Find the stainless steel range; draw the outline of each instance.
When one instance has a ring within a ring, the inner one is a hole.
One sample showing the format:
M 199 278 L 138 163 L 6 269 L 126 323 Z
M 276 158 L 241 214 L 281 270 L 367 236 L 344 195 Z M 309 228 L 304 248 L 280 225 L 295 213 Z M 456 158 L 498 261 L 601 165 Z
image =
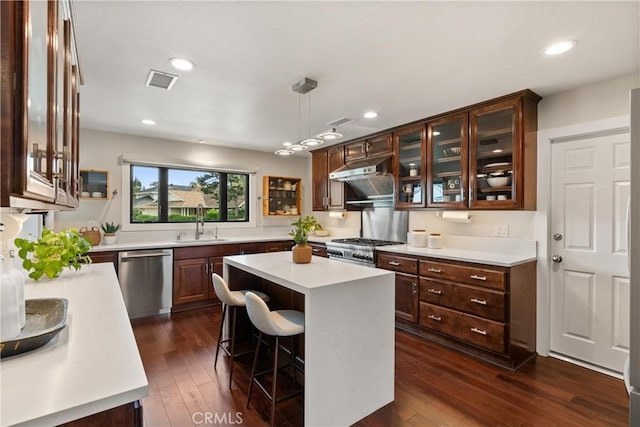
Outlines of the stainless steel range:
M 368 266 L 375 267 L 376 263 L 375 256 L 375 247 L 398 244 L 404 243 L 403 242 L 361 238 L 350 238 L 346 239 L 336 239 L 326 243 L 328 258 Z
M 329 258 L 363 265 L 375 267 L 376 263 L 375 252 L 376 247 L 406 243 L 406 236 L 408 225 L 408 211 L 395 211 L 391 208 L 378 208 L 362 210 L 361 222 L 362 238 L 336 239 L 326 243 Z

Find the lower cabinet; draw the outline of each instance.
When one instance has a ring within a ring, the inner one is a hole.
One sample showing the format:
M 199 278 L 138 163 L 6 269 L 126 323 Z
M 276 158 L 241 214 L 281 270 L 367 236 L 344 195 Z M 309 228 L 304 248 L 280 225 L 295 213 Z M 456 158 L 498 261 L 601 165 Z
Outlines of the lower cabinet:
M 318 256 L 324 257 L 326 258 L 328 257 L 326 245 L 324 243 L 310 242 L 309 244 L 312 248 L 312 254 Z
M 113 263 L 116 273 L 118 272 L 118 251 L 102 251 L 100 252 L 89 252 L 88 254 L 92 261 L 92 263 Z
M 211 276 L 212 272 L 223 276 L 223 256 L 249 254 L 276 251 L 290 250 L 292 243 L 288 241 L 279 241 L 277 242 L 257 242 L 238 244 L 223 244 L 174 248 L 173 283 L 173 304 L 172 311 L 178 311 L 216 304 L 220 303 L 214 291 Z
M 482 264 L 435 259 L 428 257 L 415 257 L 379 252 L 377 266 L 396 272 L 396 327 L 512 370 L 516 369 L 536 355 L 536 265 L 534 261 L 511 267 L 502 267 Z M 414 262 L 417 267 L 417 274 L 407 274 L 414 271 Z M 418 284 L 418 290 L 413 285 L 416 279 Z

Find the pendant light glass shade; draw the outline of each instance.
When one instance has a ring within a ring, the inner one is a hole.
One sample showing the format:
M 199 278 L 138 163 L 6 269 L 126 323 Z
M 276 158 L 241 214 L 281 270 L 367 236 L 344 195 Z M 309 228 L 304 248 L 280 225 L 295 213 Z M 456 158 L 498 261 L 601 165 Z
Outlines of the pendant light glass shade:
M 331 130 L 323 132 L 317 135 L 317 138 L 324 140 L 333 140 L 341 138 L 343 135 L 337 132 L 335 128 L 332 128 Z
M 324 143 L 324 141 L 317 138 L 307 138 L 299 143 L 300 145 L 309 146 L 316 146 Z

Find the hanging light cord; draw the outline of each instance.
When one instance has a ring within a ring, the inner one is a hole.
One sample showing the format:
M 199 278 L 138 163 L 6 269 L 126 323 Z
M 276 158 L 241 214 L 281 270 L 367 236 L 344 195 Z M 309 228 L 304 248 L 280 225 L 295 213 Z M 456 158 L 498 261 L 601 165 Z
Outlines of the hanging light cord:
M 298 144 L 301 140 L 301 94 L 299 93 L 298 99 L 299 97 L 298 120 Z
M 310 127 L 311 129 L 311 95 L 309 92 L 308 110 L 308 138 L 311 138 Z

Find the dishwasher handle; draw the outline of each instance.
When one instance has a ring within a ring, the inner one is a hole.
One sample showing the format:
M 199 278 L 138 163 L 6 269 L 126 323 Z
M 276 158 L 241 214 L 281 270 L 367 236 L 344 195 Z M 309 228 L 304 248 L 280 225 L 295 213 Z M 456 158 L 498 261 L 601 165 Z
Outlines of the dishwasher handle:
M 120 261 L 126 261 L 130 259 L 141 258 L 155 257 L 159 257 L 172 256 L 172 252 L 166 252 L 162 251 L 164 252 L 156 252 L 134 253 L 129 253 L 125 252 L 120 254 Z

